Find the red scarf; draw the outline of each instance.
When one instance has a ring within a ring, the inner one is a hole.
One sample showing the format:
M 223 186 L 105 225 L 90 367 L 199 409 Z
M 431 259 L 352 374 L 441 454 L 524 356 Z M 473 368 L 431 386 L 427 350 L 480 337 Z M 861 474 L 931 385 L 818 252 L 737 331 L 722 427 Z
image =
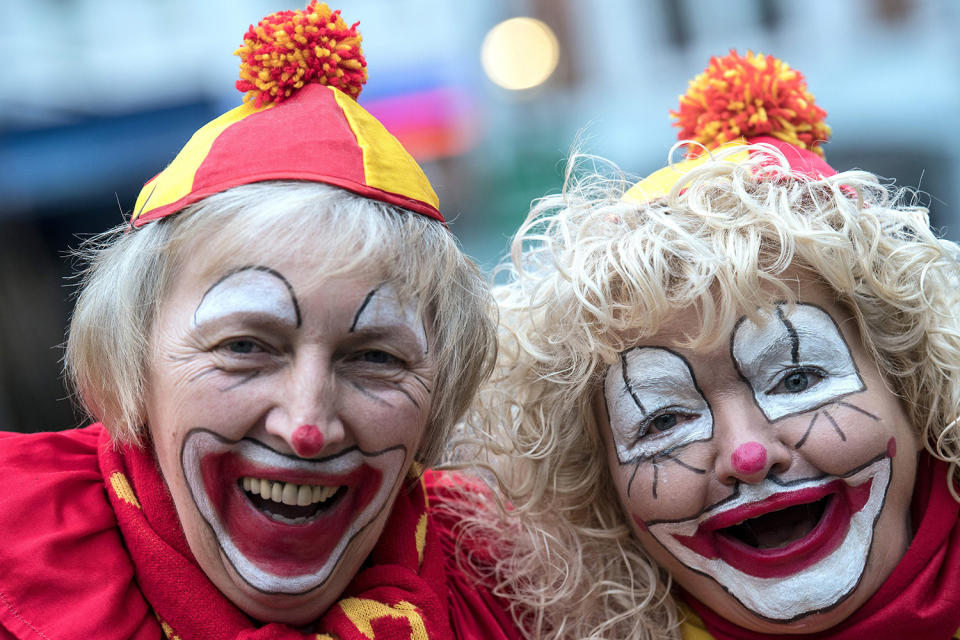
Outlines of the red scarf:
M 168 638 L 183 640 L 327 640 L 331 638 L 342 640 L 410 640 L 414 638 L 453 639 L 448 617 L 445 561 L 433 530 L 427 527 L 426 498 L 422 483 L 400 492 L 380 540 L 340 600 L 318 621 L 313 631 L 306 633 L 278 623 L 259 625 L 230 602 L 208 579 L 194 559 L 187 544 L 170 495 L 150 451 L 130 446 L 117 451 L 111 445 L 105 429 L 99 443 L 100 466 L 109 497 L 135 568 L 138 585 L 159 620 Z
M 924 453 L 921 457 L 911 509 L 914 523 L 919 522 L 912 543 L 894 571 L 875 594 L 860 608 L 840 624 L 826 631 L 813 634 L 790 635 L 791 640 L 879 640 L 889 638 L 921 638 L 925 640 L 941 640 L 949 638 L 960 628 L 960 505 L 950 494 L 946 479 L 948 466 Z M 743 629 L 723 618 L 688 594 L 684 594 L 684 599 L 703 620 L 707 628 L 716 640 L 775 640 L 786 636 L 758 633 Z

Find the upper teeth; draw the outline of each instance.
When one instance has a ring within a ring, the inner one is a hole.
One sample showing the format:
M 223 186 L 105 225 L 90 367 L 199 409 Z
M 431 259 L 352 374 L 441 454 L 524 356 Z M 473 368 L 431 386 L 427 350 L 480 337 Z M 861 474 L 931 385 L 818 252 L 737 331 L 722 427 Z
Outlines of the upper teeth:
M 289 505 L 306 506 L 320 502 L 324 502 L 337 492 L 339 486 L 322 486 L 279 482 L 261 478 L 243 477 L 241 483 L 244 490 L 254 494 L 258 494 L 261 498 Z

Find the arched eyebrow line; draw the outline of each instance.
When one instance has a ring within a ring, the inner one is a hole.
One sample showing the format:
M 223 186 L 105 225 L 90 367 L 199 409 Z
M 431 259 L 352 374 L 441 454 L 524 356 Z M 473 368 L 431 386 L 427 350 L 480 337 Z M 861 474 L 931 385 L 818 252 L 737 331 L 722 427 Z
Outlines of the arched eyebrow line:
M 299 329 L 302 325 L 302 317 L 299 303 L 297 297 L 293 288 L 289 281 L 280 273 L 274 269 L 263 265 L 247 265 L 230 270 L 209 287 L 205 292 L 195 310 L 193 316 L 194 324 L 197 324 L 197 314 L 210 292 L 234 275 L 246 271 L 258 271 L 266 273 L 278 279 L 285 285 L 291 300 L 295 314 L 295 327 Z
M 356 327 L 364 311 L 374 296 L 380 288 L 380 286 L 378 286 L 368 292 L 360 306 L 356 312 L 353 320 L 348 332 L 353 333 L 356 329 Z

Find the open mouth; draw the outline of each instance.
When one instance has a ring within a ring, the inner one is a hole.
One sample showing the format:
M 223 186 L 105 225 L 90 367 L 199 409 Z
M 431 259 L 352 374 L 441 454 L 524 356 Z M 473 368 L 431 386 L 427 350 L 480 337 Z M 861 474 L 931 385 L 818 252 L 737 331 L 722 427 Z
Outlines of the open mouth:
M 828 505 L 834 500 L 834 496 L 829 496 L 811 503 L 800 504 L 745 520 L 738 524 L 715 531 L 716 535 L 727 537 L 744 545 L 762 550 L 779 549 L 804 538 L 812 532 L 820 522 Z
M 677 541 L 707 559 L 720 559 L 743 573 L 761 578 L 775 578 L 793 575 L 814 564 L 830 554 L 842 543 L 849 529 L 852 516 L 862 509 L 869 497 L 872 484 L 872 478 L 853 488 L 840 480 L 792 491 L 780 492 L 758 501 L 744 504 L 719 513 L 702 522 L 692 536 L 675 535 Z
M 240 479 L 240 485 L 253 506 L 269 517 L 283 524 L 298 525 L 307 524 L 322 513 L 331 509 L 346 492 L 345 487 L 278 482 L 267 479 L 245 476 Z
M 282 454 L 255 440 L 228 441 L 209 431 L 197 428 L 186 437 L 182 454 L 184 475 L 199 512 L 210 527 L 230 564 L 245 581 L 258 590 L 273 593 L 303 593 L 323 584 L 329 577 L 355 537 L 376 519 L 388 504 L 390 495 L 404 469 L 406 449 L 397 447 L 374 453 L 365 453 L 355 447 L 318 461 Z
M 749 610 L 771 620 L 788 621 L 832 608 L 855 588 L 864 570 L 873 541 L 874 528 L 882 510 L 891 475 L 891 458 L 885 453 L 841 476 L 825 476 L 784 482 L 770 477 L 759 483 L 739 485 L 731 496 L 712 505 L 691 518 L 646 523 L 647 531 L 680 562 L 693 571 L 712 578 Z

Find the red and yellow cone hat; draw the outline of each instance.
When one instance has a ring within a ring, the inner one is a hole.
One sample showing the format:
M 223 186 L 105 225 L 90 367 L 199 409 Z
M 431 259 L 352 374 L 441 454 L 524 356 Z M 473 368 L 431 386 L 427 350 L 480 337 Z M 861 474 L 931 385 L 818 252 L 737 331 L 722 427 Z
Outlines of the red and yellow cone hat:
M 266 17 L 246 32 L 243 45 L 234 53 L 242 58 L 238 89 L 246 93 L 243 104 L 208 123 L 194 134 L 169 165 L 141 189 L 130 223 L 136 227 L 174 213 L 206 197 L 239 185 L 268 180 L 307 180 L 334 185 L 372 199 L 402 207 L 443 222 L 437 197 L 420 167 L 393 135 L 355 101 L 368 77 L 356 24 L 349 25 L 325 4 L 312 0 L 304 11 L 282 11 Z
M 689 170 L 706 161 L 711 150 L 761 142 L 774 147 L 786 157 L 793 174 L 816 179 L 833 175 L 837 172 L 825 162 L 820 144 L 830 139 L 831 129 L 825 122 L 826 112 L 815 104 L 814 97 L 809 93 L 804 76 L 780 59 L 749 51 L 742 57 L 732 50 L 726 57 L 712 57 L 706 70 L 690 81 L 687 93 L 680 97 L 679 110 L 669 112 L 679 130 L 678 139 L 692 141 L 688 148 L 688 159 L 659 170 L 632 187 L 623 197 L 628 200 L 647 202 L 667 194 Z M 726 157 L 732 161 L 743 160 L 748 152 L 736 153 Z

